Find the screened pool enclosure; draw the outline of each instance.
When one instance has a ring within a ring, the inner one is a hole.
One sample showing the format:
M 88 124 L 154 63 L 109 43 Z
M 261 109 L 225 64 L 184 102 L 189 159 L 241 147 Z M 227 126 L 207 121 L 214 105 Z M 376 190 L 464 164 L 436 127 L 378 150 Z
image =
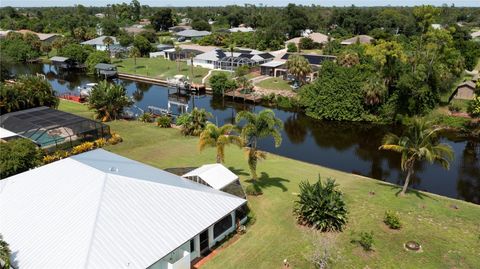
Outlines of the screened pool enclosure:
M 18 111 L 5 114 L 0 117 L 0 121 L 1 127 L 31 140 L 41 147 L 46 149 L 69 148 L 85 141 L 91 141 L 100 138 L 110 138 L 110 132 L 109 126 L 99 122 L 47 107 L 39 107 L 35 108 Z

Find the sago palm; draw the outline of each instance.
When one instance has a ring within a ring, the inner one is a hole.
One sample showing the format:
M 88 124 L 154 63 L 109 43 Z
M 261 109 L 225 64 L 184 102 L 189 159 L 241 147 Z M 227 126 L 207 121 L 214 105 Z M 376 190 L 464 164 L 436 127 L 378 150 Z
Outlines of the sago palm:
M 418 162 L 425 160 L 431 163 L 437 162 L 446 169 L 449 169 L 449 162 L 453 159 L 454 155 L 452 148 L 448 145 L 439 142 L 436 136 L 440 128 L 433 129 L 425 122 L 417 119 L 408 128 L 405 134 L 400 137 L 394 134 L 390 133 L 385 136 L 379 149 L 393 151 L 401 154 L 401 170 L 407 172 L 407 175 L 400 195 L 405 195 L 410 179 L 414 172 L 414 165 Z
M 276 147 L 280 146 L 282 139 L 280 131 L 283 127 L 283 123 L 280 119 L 276 118 L 274 112 L 268 109 L 265 109 L 257 114 L 251 113 L 253 112 L 243 111 L 239 112 L 236 117 L 236 122 L 239 123 L 245 120 L 245 124 L 241 128 L 241 136 L 247 145 L 248 162 L 251 173 L 252 180 L 257 180 L 256 168 L 258 160 L 263 159 L 267 156 L 263 153 L 257 150 L 257 140 L 269 137 L 273 137 Z
M 199 144 L 199 150 L 202 151 L 208 146 L 212 147 L 216 147 L 216 163 L 223 163 L 225 159 L 225 146 L 232 144 L 236 145 L 240 147 L 243 145 L 242 140 L 239 136 L 232 134 L 234 127 L 232 124 L 227 124 L 219 127 L 212 123 L 208 123 L 205 129 L 200 135 Z
M 286 64 L 288 71 L 291 74 L 301 83 L 299 84 L 304 84 L 306 76 L 312 72 L 312 70 L 309 63 L 306 59 L 306 58 L 300 55 L 291 55 L 287 61 Z

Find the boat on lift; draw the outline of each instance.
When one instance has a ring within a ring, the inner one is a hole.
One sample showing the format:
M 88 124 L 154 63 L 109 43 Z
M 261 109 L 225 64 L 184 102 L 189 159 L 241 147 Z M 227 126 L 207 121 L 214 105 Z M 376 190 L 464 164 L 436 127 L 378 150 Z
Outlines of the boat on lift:
M 92 90 L 96 85 L 99 85 L 96 83 L 88 83 L 82 86 L 79 86 L 77 89 L 79 90 L 80 96 L 84 98 L 89 97 Z
M 181 89 L 187 89 L 187 91 L 190 87 L 189 78 L 183 75 L 179 74 L 180 75 L 176 75 L 172 78 L 167 79 L 167 82 L 169 86 L 175 87 Z

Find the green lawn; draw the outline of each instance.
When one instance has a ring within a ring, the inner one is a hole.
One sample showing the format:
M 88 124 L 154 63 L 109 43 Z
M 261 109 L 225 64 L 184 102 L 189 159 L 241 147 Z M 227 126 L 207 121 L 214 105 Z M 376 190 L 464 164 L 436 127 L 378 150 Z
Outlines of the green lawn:
M 135 74 L 162 79 L 172 78 L 174 76 L 178 74 L 182 74 L 186 76 L 191 77 L 191 71 L 190 66 L 183 61 L 180 62 L 180 71 L 178 71 L 177 66 L 177 62 L 164 59 L 165 58 L 136 58 L 136 67 L 133 58 L 127 58 L 125 59 L 121 59 L 113 60 L 113 63 L 118 66 L 118 71 L 124 73 Z M 207 74 L 209 70 L 205 68 L 198 67 L 194 67 L 194 83 L 201 83 L 202 78 Z
M 307 259 L 312 248 L 313 241 L 321 237 L 328 237 L 335 245 L 333 268 L 477 268 L 480 263 L 480 206 L 427 193 L 409 192 L 406 197 L 401 198 L 394 196 L 399 191 L 399 187 L 374 180 L 270 154 L 267 160 L 259 163 L 260 184 L 264 194 L 258 197 L 248 197 L 249 204 L 256 216 L 256 222 L 247 229 L 247 233 L 229 246 L 223 249 L 210 261 L 205 264 L 204 269 L 255 268 L 282 268 L 282 262 L 286 257 L 293 268 L 314 268 Z M 108 146 L 107 150 L 160 168 L 194 166 L 215 162 L 215 151 L 211 149 L 201 153 L 198 152 L 196 137 L 184 137 L 175 129 L 161 129 L 153 125 L 135 121 L 115 121 L 108 123 L 112 129 L 123 137 L 124 141 L 118 145 Z M 335 178 L 344 192 L 349 212 L 349 221 L 345 231 L 341 233 L 325 234 L 316 235 L 314 231 L 297 225 L 292 214 L 292 208 L 300 180 L 316 180 L 318 175 Z M 239 175 L 244 185 L 248 184 L 248 167 L 241 149 L 231 147 L 226 150 L 226 166 Z M 357 245 L 350 242 L 352 238 L 351 232 L 374 231 L 374 252 L 366 253 Z M 386 209 L 397 211 L 404 226 L 400 231 L 391 231 L 381 222 Z M 91 118 L 86 106 L 61 100 L 60 109 Z M 403 243 L 411 239 L 422 243 L 423 253 L 412 253 L 404 250 Z M 454 210 L 453 204 L 459 208 Z
M 281 78 L 272 77 L 265 80 L 263 80 L 258 83 L 256 83 L 256 86 L 267 89 L 278 90 L 292 90 L 292 89 L 289 83 Z

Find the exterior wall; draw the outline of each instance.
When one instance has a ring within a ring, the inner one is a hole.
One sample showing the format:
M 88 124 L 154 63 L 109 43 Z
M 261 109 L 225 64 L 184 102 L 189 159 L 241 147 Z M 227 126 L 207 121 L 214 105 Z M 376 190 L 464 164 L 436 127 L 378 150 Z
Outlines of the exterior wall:
M 192 238 L 194 241 L 194 251 L 190 253 L 190 240 L 182 245 L 171 253 L 172 254 L 167 255 L 152 265 L 147 268 L 150 269 L 179 269 L 188 268 L 190 267 L 185 267 L 186 261 L 185 257 L 181 258 L 173 256 L 173 260 L 177 260 L 179 264 L 175 263 L 175 267 L 169 267 L 169 262 L 172 255 L 181 255 L 185 251 L 189 253 L 188 266 L 190 266 L 190 262 L 196 258 L 200 256 L 200 235 L 198 234 Z M 235 211 L 230 213 L 232 218 L 232 222 L 231 227 L 221 234 L 214 239 L 214 225 L 212 225 L 208 228 L 209 244 L 209 248 L 214 247 L 217 243 L 225 238 L 229 234 L 235 231 L 236 227 L 235 222 Z M 247 218 L 242 219 L 244 220 L 240 220 L 241 225 L 246 222 Z
M 457 92 L 455 96 L 453 97 L 456 99 L 471 100 L 473 99 L 475 95 L 473 90 L 471 88 L 467 87 L 461 87 L 457 89 Z
M 213 61 L 199 60 L 194 58 L 193 61 L 193 65 L 196 66 L 200 66 L 209 69 L 214 69 L 214 63 Z M 188 64 L 190 64 L 189 60 L 187 63 Z

